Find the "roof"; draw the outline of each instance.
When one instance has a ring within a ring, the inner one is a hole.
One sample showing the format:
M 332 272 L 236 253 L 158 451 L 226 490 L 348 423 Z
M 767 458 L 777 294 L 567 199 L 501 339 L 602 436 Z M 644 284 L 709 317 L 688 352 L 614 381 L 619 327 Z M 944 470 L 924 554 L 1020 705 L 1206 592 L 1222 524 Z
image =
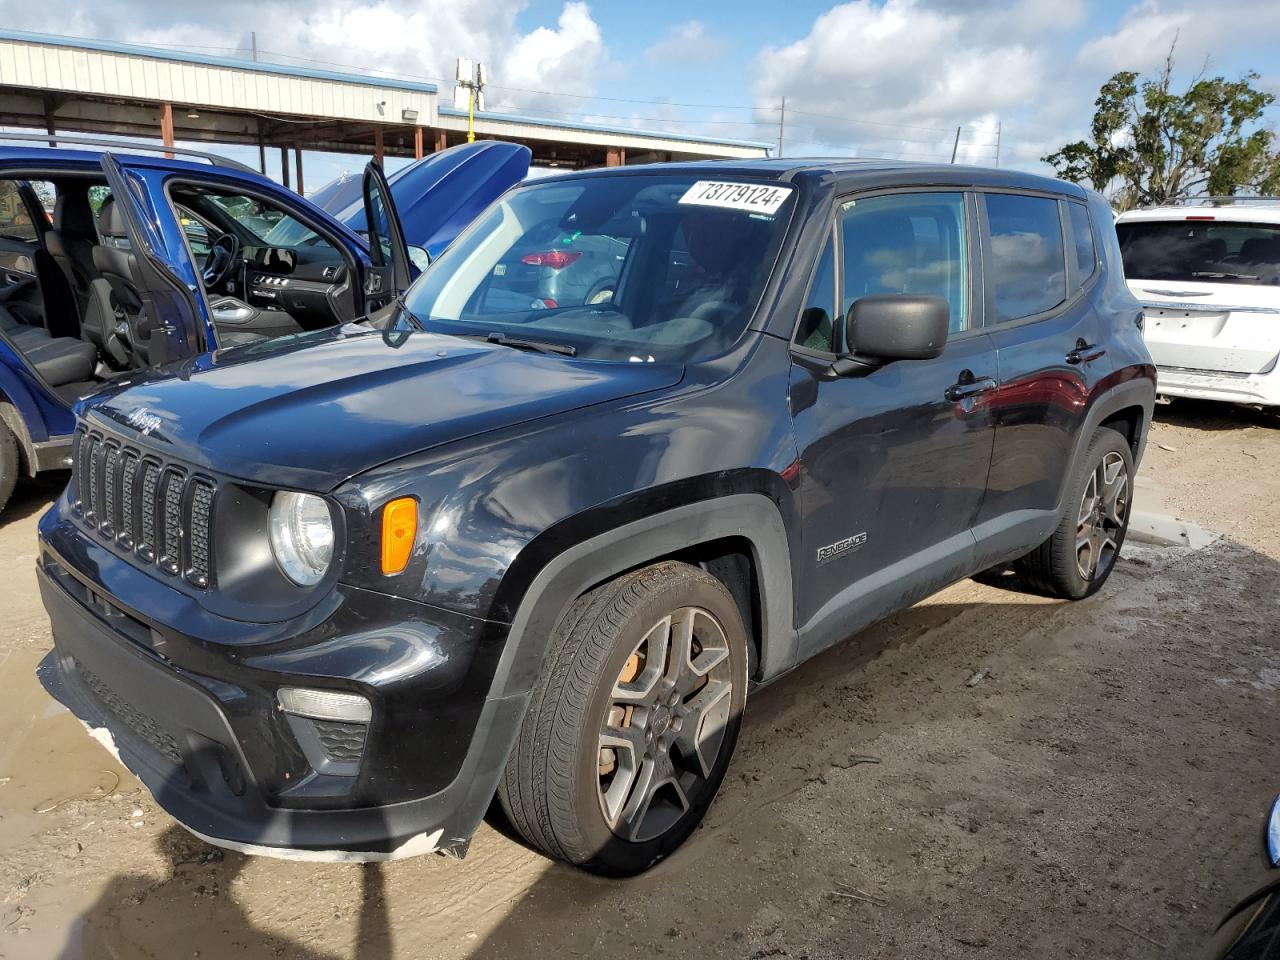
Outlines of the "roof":
M 474 115 L 477 120 L 490 120 L 539 126 L 596 132 L 700 144 L 711 144 L 767 150 L 771 148 L 771 143 L 759 141 L 691 135 L 666 131 L 608 125 L 586 122 L 541 118 L 525 115 L 486 111 L 476 111 Z M 440 116 L 463 118 L 468 117 L 468 111 L 441 104 L 437 109 Z
M 82 38 L 17 30 L 0 29 L 0 40 L 97 51 L 208 66 L 249 70 L 257 72 L 302 78 L 354 83 L 427 93 L 435 93 L 439 90 L 435 84 L 344 72 L 278 64 L 240 58 L 212 56 L 133 43 Z
M 1229 222 L 1280 223 L 1280 197 L 1268 202 L 1260 202 L 1236 204 L 1200 204 L 1174 205 L 1127 211 L 1117 218 L 1117 222 L 1200 220 L 1210 219 Z
M 856 158 L 760 158 L 669 162 L 630 167 L 618 167 L 572 172 L 564 176 L 651 175 L 665 173 L 677 173 L 690 175 L 739 176 L 785 180 L 807 179 L 832 181 L 839 187 L 865 188 L 886 183 L 927 185 L 932 184 L 1030 190 L 1055 193 L 1084 200 L 1089 192 L 1077 184 L 1020 171 L 953 164 L 924 163 L 901 160 L 860 160 Z

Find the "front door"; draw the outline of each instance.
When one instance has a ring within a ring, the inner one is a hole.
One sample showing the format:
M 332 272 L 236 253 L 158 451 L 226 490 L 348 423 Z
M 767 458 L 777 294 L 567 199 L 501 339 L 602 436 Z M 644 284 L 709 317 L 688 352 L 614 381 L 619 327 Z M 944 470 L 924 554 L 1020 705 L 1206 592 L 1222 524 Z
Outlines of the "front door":
M 371 266 L 365 281 L 365 311 L 370 313 L 386 305 L 405 291 L 411 282 L 410 260 L 402 229 L 385 175 L 374 161 L 366 166 L 363 182 L 363 193 L 368 232 Z
M 994 435 L 989 399 L 995 389 L 996 359 L 990 340 L 980 328 L 973 199 L 958 191 L 914 191 L 854 198 L 840 205 L 831 242 L 818 267 L 798 334 L 790 388 L 792 410 L 800 449 L 805 566 L 796 576 L 802 657 L 844 638 L 867 623 L 971 572 L 974 542 L 971 530 L 985 491 Z M 891 293 L 941 295 L 952 306 L 949 338 L 943 353 L 935 359 L 894 361 L 861 376 L 831 376 L 830 361 L 848 342 L 841 323 L 823 320 L 836 303 L 835 317 L 847 317 L 851 305 L 862 296 Z
M 129 162 L 104 152 L 101 163 L 109 184 L 116 217 L 99 218 L 100 243 L 107 265 L 98 269 L 110 286 L 109 307 L 103 307 L 101 324 L 114 327 L 103 334 L 116 339 L 140 365 L 156 365 L 197 354 L 214 343 L 213 330 L 202 299 L 195 294 L 199 280 L 186 253 L 184 236 L 163 193 L 168 171 L 145 165 L 130 167 Z

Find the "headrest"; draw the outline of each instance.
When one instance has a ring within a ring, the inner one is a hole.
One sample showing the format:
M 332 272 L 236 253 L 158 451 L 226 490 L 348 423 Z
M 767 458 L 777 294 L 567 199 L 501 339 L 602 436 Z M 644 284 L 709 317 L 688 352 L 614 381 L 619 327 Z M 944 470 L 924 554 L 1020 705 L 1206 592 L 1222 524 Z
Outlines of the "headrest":
M 103 237 L 123 238 L 128 236 L 127 226 L 122 212 L 118 210 L 114 198 L 107 198 L 102 204 L 97 217 L 97 227 L 99 235 Z
M 94 238 L 94 220 L 92 210 L 88 201 L 87 191 L 81 189 L 68 192 L 59 191 L 56 197 L 53 218 L 53 228 L 59 232 L 87 239 Z

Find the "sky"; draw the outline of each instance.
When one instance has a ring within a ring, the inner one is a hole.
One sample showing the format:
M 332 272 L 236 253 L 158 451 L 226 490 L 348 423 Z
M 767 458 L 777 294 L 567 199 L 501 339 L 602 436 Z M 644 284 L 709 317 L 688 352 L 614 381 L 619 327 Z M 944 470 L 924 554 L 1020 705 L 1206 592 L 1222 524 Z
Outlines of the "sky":
M 613 124 L 777 143 L 782 100 L 786 98 L 783 151 L 788 156 L 860 156 L 947 161 L 959 129 L 959 161 L 1046 171 L 1039 158 L 1087 132 L 1099 86 L 1118 69 L 1157 70 L 1176 36 L 1179 73 L 1186 78 L 1203 68 L 1232 77 L 1255 70 L 1263 87 L 1280 95 L 1280 3 L 1245 0 L 1092 0 L 853 0 L 848 3 L 656 0 L 237 0 L 192 4 L 163 0 L 41 0 L 0 0 L 0 21 L 14 29 L 156 44 L 217 55 L 245 51 L 252 31 L 264 60 L 433 80 L 441 86 L 441 102 L 450 101 L 455 57 L 470 57 L 486 64 L 488 108 Z M 307 157 L 308 186 L 362 165 L 356 157 Z M 241 158 L 256 164 L 256 148 Z

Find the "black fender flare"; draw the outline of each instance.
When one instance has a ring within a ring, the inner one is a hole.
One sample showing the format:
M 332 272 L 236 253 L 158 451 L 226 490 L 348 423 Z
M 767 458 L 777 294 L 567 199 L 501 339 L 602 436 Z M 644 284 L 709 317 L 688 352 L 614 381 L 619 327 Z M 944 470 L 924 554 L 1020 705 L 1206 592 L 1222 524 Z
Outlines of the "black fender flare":
M 742 537 L 750 543 L 759 583 L 761 612 L 761 667 L 766 678 L 784 671 L 794 664 L 796 642 L 790 549 L 783 518 L 776 504 L 764 494 L 742 493 L 695 502 L 656 513 L 585 539 L 559 553 L 542 567 L 527 589 L 517 609 L 495 677 L 491 696 L 504 697 L 530 691 L 539 673 L 556 623 L 572 601 L 591 587 L 624 572 L 689 547 L 729 537 Z
M 1156 394 L 1154 380 L 1146 377 L 1137 377 L 1112 386 L 1096 398 L 1088 410 L 1083 428 L 1079 432 L 1069 467 L 1064 476 L 1058 504 L 1058 514 L 1064 509 L 1070 478 L 1075 476 L 1092 438 L 1102 422 L 1124 409 L 1138 407 L 1143 411 L 1143 421 L 1140 426 L 1137 447 L 1134 451 L 1135 466 L 1140 463 L 1152 422 Z

